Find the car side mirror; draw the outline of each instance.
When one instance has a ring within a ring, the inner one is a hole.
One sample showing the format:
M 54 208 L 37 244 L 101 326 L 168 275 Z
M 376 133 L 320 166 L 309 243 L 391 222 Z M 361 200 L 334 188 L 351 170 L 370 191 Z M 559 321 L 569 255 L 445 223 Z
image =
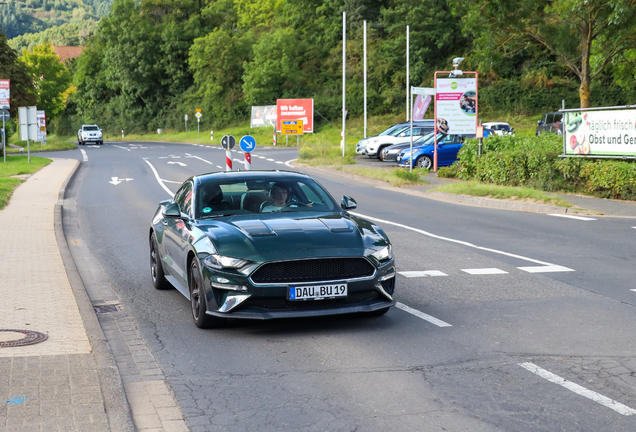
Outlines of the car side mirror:
M 177 203 L 171 203 L 165 208 L 164 212 L 164 216 L 168 217 L 177 218 L 181 216 L 181 214 L 179 206 Z
M 341 200 L 341 206 L 343 210 L 352 210 L 357 208 L 357 204 L 356 201 L 352 198 L 348 196 L 343 196 Z
M 537 122 L 537 125 L 541 125 L 542 124 L 542 120 L 540 118 Z

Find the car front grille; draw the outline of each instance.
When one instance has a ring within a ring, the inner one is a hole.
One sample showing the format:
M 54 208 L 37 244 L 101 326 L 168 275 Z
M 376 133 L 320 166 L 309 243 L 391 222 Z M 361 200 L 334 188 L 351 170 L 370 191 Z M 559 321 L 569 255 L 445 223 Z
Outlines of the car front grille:
M 374 274 L 375 269 L 371 263 L 364 258 L 321 258 L 317 259 L 312 259 L 276 262 L 264 264 L 253 274 L 251 278 L 254 283 L 262 284 L 281 283 L 292 283 L 315 282 L 370 277 Z

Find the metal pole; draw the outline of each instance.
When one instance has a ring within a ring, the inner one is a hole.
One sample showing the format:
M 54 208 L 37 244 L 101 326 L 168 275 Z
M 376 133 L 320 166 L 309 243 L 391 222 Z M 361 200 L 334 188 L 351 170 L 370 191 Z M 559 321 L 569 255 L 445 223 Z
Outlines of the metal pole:
M 413 156 L 413 120 L 412 111 L 411 109 L 410 126 L 410 150 L 411 154 L 410 159 L 410 172 L 412 172 L 414 163 Z M 412 108 L 413 100 L 413 93 L 411 88 L 410 95 L 410 100 L 411 106 Z
M 409 118 L 409 108 L 410 110 L 409 103 L 409 71 L 410 73 L 409 66 L 409 27 L 407 24 L 406 31 L 406 101 L 407 105 L 406 112 L 406 119 L 408 122 Z
M 345 95 L 346 87 L 346 11 L 343 11 L 343 52 L 342 56 L 343 58 L 343 62 L 342 95 L 342 139 L 341 143 L 342 151 L 342 156 L 345 157 L 345 140 L 346 118 L 346 99 Z
M 185 120 L 185 129 L 186 139 L 187 137 L 187 120 Z
M 437 170 L 437 130 L 438 132 L 437 123 L 437 95 L 435 95 L 434 104 L 434 162 L 434 171 L 436 174 Z M 434 87 L 437 92 L 437 76 L 438 72 L 434 72 Z
M 478 156 L 481 156 L 482 154 L 483 142 L 483 130 L 482 132 L 482 136 L 480 139 L 479 137 L 478 152 Z M 482 122 L 480 119 L 479 122 L 480 126 L 482 123 Z
M 3 114 L 3 121 L 2 138 L 4 163 L 6 164 L 6 131 L 5 118 Z
M 200 119 L 197 119 L 197 138 L 200 138 Z
M 31 163 L 30 156 L 30 142 L 28 138 L 27 139 L 27 145 L 28 157 L 28 161 L 29 165 Z
M 363 72 L 364 78 L 364 138 L 368 137 L 367 136 L 367 22 L 365 19 L 363 29 L 363 35 L 364 43 L 363 41 L 364 49 L 363 47 L 364 55 L 364 74 Z

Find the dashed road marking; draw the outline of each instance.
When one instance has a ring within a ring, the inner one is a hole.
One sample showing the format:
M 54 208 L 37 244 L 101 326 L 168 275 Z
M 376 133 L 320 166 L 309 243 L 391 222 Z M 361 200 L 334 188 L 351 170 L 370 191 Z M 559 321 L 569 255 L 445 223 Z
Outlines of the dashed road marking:
M 219 165 L 217 165 L 217 169 L 218 168 L 222 170 L 225 168 Z
M 580 216 L 561 214 L 548 214 L 548 216 L 560 217 L 573 219 L 587 221 L 593 221 L 598 219 L 587 217 Z
M 448 275 L 440 271 L 434 270 L 431 270 L 427 271 L 408 271 L 398 272 L 399 274 L 408 278 L 427 277 L 448 276 Z
M 267 161 L 274 161 L 274 159 L 270 158 L 266 158 Z
M 574 270 L 563 266 L 555 265 L 551 265 L 549 266 L 540 266 L 520 267 L 516 267 L 519 269 L 531 273 L 538 273 L 555 272 L 559 272 L 576 271 Z
M 475 269 L 461 269 L 462 271 L 472 275 L 480 275 L 501 274 L 507 274 L 509 273 L 505 271 L 497 268 L 479 268 Z
M 579 395 L 587 398 L 611 409 L 623 415 L 627 416 L 636 415 L 636 410 L 614 400 L 576 384 L 550 372 L 532 363 L 527 362 L 525 363 L 519 363 L 518 365 L 531 372 L 551 382 L 559 385 Z
M 452 325 L 429 315 L 398 302 L 396 304 L 397 308 L 420 318 L 440 327 L 451 327 Z
M 277 161 L 275 163 L 279 164 L 283 164 L 285 163 L 281 161 Z

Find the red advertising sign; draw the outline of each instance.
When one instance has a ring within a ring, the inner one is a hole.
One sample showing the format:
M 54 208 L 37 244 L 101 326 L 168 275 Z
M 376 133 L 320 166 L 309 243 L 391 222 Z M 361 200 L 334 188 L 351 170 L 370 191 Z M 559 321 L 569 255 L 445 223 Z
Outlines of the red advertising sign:
M 0 109 L 10 109 L 10 80 L 0 80 Z
M 281 122 L 285 120 L 303 120 L 303 133 L 313 133 L 313 99 L 277 99 L 277 131 L 281 133 Z

